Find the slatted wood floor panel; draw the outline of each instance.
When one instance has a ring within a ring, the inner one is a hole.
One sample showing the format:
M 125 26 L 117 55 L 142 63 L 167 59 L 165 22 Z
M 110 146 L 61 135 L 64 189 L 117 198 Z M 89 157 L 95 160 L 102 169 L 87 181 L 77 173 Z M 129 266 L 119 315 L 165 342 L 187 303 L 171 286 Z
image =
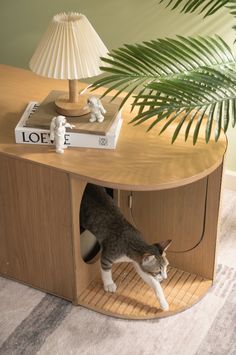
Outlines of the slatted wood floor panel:
M 170 268 L 167 280 L 162 282 L 163 289 L 169 304 L 169 311 L 162 311 L 154 292 L 149 286 L 145 284 L 133 268 L 132 264 L 128 263 L 120 263 L 113 266 L 113 278 L 117 286 L 117 293 L 106 293 L 103 289 L 103 285 L 100 277 L 91 282 L 89 286 L 84 290 L 80 297 L 79 303 L 88 308 L 106 314 L 121 318 L 134 319 L 149 319 L 163 317 L 177 313 L 185 309 L 190 307 L 203 297 L 212 285 L 212 280 L 208 280 L 193 274 L 188 273 L 174 268 Z

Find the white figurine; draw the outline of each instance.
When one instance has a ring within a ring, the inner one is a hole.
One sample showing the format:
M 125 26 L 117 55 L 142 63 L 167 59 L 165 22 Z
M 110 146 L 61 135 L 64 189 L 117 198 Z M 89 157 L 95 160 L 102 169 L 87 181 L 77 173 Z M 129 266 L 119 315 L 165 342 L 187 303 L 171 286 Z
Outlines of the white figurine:
M 67 123 L 65 116 L 60 115 L 55 117 L 54 117 L 51 122 L 50 129 L 50 140 L 55 142 L 54 143 L 56 148 L 56 152 L 61 154 L 64 153 L 64 149 L 68 147 L 64 144 L 65 141 L 66 127 L 71 128 L 71 129 L 76 126 Z
M 92 122 L 98 121 L 99 123 L 103 122 L 104 118 L 104 116 L 103 116 L 106 112 L 100 100 L 94 96 L 92 96 L 88 98 L 87 102 L 91 112 L 89 121 Z

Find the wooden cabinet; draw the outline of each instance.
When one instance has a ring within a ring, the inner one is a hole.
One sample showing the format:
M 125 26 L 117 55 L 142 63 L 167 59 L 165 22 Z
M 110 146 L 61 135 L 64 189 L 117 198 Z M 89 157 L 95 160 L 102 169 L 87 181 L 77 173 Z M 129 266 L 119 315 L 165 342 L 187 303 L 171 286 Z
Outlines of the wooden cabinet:
M 116 150 L 112 151 L 95 149 L 67 149 L 63 155 L 56 154 L 50 146 L 17 145 L 14 141 L 14 128 L 28 102 L 34 100 L 40 101 L 52 90 L 65 90 L 65 83 L 36 76 L 25 70 L 0 65 L 1 84 L 0 147 L 0 274 L 26 284 L 67 299 L 100 312 L 124 318 L 144 319 L 161 317 L 179 312 L 195 303 L 207 292 L 214 279 L 216 252 L 218 218 L 223 160 L 227 142 L 223 134 L 218 143 L 211 141 L 206 145 L 203 136 L 194 148 L 189 140 L 186 144 L 180 136 L 174 145 L 170 144 L 171 131 L 167 131 L 164 135 L 158 136 L 155 129 L 147 134 L 144 126 L 134 127 L 126 123 L 131 117 L 127 108 L 122 113 L 124 121 Z M 169 276 L 163 285 L 170 307 L 168 312 L 160 311 L 155 295 L 139 278 L 130 265 L 123 263 L 114 267 L 114 275 L 118 288 L 116 294 L 107 294 L 103 290 L 99 272 L 99 261 L 85 263 L 81 257 L 79 213 L 81 200 L 86 186 L 88 182 L 112 188 L 116 199 L 127 219 L 141 230 L 146 241 L 150 243 L 169 238 L 174 240 L 168 255 L 171 265 Z

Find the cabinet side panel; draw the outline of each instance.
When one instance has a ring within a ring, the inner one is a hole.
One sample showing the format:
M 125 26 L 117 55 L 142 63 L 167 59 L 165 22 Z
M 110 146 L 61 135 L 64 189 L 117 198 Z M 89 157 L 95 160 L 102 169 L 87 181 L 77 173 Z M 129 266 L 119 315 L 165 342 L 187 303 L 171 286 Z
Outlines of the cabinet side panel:
M 80 303 L 80 296 L 86 288 L 100 273 L 100 261 L 96 259 L 96 262 L 92 263 L 86 263 L 83 259 L 81 255 L 80 234 L 80 218 L 79 220 L 81 202 L 86 185 L 86 182 L 71 174 L 70 177 L 71 199 L 72 223 L 72 231 L 73 249 L 74 257 L 73 255 L 74 263 L 74 268 L 75 272 L 74 277 L 75 277 L 74 281 L 75 285 L 73 301 L 74 305 Z
M 169 256 L 171 263 L 177 267 L 184 269 L 210 279 L 214 279 L 215 272 L 217 245 L 217 239 L 219 220 L 219 207 L 220 203 L 222 170 L 222 165 L 209 175 L 208 180 L 207 202 L 206 211 L 206 222 L 204 234 L 203 238 L 201 242 L 197 247 L 190 251 L 186 253 L 182 254 L 174 254 Z
M 184 251 L 193 248 L 200 240 L 202 236 L 205 207 L 206 189 L 206 180 L 205 178 L 197 182 L 177 188 L 162 191 L 132 192 L 132 202 L 128 204 L 128 192 L 122 191 L 121 196 L 121 207 L 129 221 L 135 225 L 142 233 L 147 243 L 152 244 L 162 240 L 172 239 L 171 250 L 180 251 Z
M 172 239 L 173 243 L 167 253 L 171 265 L 178 268 L 210 279 L 214 279 L 218 218 L 221 186 L 222 166 L 221 166 L 207 177 L 188 185 L 173 189 L 161 191 L 145 192 L 133 192 L 132 203 L 132 209 L 128 207 L 129 193 L 125 191 L 120 191 L 120 206 L 124 214 L 130 222 L 135 224 L 142 233 L 146 241 L 151 244 L 160 240 L 168 239 Z
M 71 221 L 69 180 L 67 174 L 45 167 L 19 160 L 0 156 L 0 221 L 1 225 L 0 236 L 0 273 L 6 276 L 28 284 L 32 286 L 66 298 L 72 299 L 73 293 L 73 270 L 71 236 Z

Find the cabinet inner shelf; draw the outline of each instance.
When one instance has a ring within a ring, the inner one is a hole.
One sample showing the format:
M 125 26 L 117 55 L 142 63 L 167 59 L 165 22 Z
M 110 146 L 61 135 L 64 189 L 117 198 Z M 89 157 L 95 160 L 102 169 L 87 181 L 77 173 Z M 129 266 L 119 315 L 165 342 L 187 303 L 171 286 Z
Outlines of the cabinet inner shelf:
M 113 266 L 113 279 L 117 286 L 117 293 L 108 293 L 103 290 L 103 285 L 99 276 L 90 283 L 88 287 L 83 291 L 79 298 L 79 304 L 87 308 L 92 309 L 105 314 L 121 318 L 132 319 L 148 319 L 159 318 L 174 314 L 184 310 L 188 308 L 197 302 L 202 298 L 212 285 L 212 280 L 206 279 L 202 277 L 171 267 L 168 273 L 168 278 L 162 282 L 163 289 L 169 304 L 169 311 L 162 311 L 158 301 L 154 292 L 139 276 L 134 269 L 131 263 L 118 263 Z

